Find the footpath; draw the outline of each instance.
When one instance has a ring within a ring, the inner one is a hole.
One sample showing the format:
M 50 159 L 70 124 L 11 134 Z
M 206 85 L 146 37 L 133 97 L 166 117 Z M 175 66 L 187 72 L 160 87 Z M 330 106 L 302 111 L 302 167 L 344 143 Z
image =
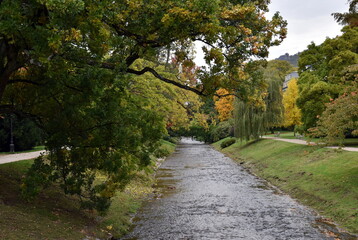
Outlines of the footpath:
M 20 153 L 8 154 L 0 155 L 0 164 L 8 163 L 13 162 L 24 160 L 31 159 L 35 158 L 41 155 L 41 153 L 45 153 L 45 151 L 43 149 L 42 151 L 30 152 L 24 153 Z
M 276 140 L 281 141 L 298 144 L 305 145 L 317 145 L 317 143 L 313 142 L 308 142 L 304 140 L 296 139 L 287 139 L 276 137 L 270 137 L 264 136 L 261 138 Z M 358 152 L 358 148 L 356 147 L 346 147 L 330 146 L 325 147 L 327 148 L 336 149 L 340 149 L 348 151 L 357 152 Z

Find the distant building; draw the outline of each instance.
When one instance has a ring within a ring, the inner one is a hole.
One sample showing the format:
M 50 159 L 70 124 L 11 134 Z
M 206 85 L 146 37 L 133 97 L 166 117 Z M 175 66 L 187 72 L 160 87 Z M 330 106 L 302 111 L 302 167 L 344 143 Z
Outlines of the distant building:
M 282 90 L 285 91 L 287 89 L 289 81 L 294 78 L 298 78 L 298 76 L 299 76 L 297 71 L 293 71 L 295 72 L 291 72 L 290 74 L 286 75 L 285 80 L 283 84 Z

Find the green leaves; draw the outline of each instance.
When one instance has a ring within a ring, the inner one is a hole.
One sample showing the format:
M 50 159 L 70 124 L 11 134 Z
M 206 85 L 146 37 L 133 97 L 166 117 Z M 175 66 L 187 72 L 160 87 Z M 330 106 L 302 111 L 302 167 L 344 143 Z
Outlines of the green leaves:
M 255 98 L 265 84 L 257 77 L 247 78 L 246 70 L 253 74 L 260 64 L 250 63 L 252 57 L 262 58 L 267 56 L 267 49 L 279 43 L 285 36 L 285 22 L 276 14 L 272 20 L 265 19 L 268 1 L 258 1 L 196 0 L 192 1 L 172 0 L 102 0 L 3 0 L 0 7 L 0 103 L 11 107 L 11 111 L 30 118 L 46 132 L 46 146 L 50 153 L 48 159 L 43 158 L 38 161 L 46 162 L 46 168 L 39 164 L 32 169 L 28 179 L 38 182 L 30 176 L 46 176 L 52 180 L 60 181 L 66 193 L 82 195 L 85 205 L 104 210 L 115 189 L 124 186 L 133 174 L 149 164 L 151 154 L 165 131 L 165 127 L 172 130 L 188 123 L 190 119 L 196 119 L 201 125 L 205 116 L 197 113 L 200 106 L 198 95 L 210 97 L 221 87 L 238 94 L 243 99 Z M 194 41 L 200 41 L 206 46 L 205 57 L 210 64 L 210 68 L 199 71 L 193 65 L 192 45 Z M 170 66 L 169 61 L 175 51 L 177 66 Z M 98 174 L 104 175 L 104 180 L 99 182 L 93 177 Z M 187 93 L 183 90 L 178 91 L 177 87 L 193 92 Z M 167 70 L 180 66 L 182 70 Z M 167 53 L 163 62 L 163 52 Z
M 347 87 L 356 86 L 357 79 L 352 78 L 346 79 L 343 77 L 347 69 L 358 63 L 358 55 L 356 51 L 358 44 L 358 29 L 346 27 L 342 29 L 344 35 L 332 39 L 328 39 L 322 44 L 318 46 L 314 44 L 309 45 L 307 50 L 301 53 L 299 61 L 299 66 L 300 76 L 298 81 L 299 91 L 299 97 L 297 101 L 298 105 L 302 110 L 303 123 L 304 128 L 307 129 L 315 126 L 319 116 L 321 115 L 325 108 L 325 103 L 329 103 L 330 99 L 334 99 L 343 94 Z

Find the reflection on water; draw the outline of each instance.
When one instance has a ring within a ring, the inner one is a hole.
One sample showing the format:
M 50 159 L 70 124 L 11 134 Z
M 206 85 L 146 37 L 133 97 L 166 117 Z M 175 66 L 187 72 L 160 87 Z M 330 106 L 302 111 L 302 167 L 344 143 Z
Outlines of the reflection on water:
M 278 191 L 268 186 L 261 180 L 247 173 L 242 167 L 209 146 L 197 141 L 186 138 L 181 141 L 177 148 L 177 152 L 165 161 L 157 173 L 157 183 L 153 199 L 145 204 L 133 220 L 134 224 L 133 231 L 122 239 L 243 239 L 247 240 L 302 239 L 354 239 L 347 236 L 324 234 L 317 228 L 312 226 L 318 218 L 311 211 L 297 203 L 285 194 L 274 194 Z

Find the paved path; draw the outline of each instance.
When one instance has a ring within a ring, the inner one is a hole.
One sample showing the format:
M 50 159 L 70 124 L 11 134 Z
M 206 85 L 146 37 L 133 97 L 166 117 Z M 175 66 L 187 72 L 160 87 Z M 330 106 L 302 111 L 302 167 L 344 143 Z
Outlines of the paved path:
M 275 140 L 287 142 L 292 143 L 304 145 L 318 145 L 314 142 L 308 142 L 304 140 L 296 139 L 287 139 L 275 137 L 271 137 L 263 136 L 262 138 Z M 358 148 L 356 147 L 342 147 L 341 149 L 348 151 L 358 152 Z M 325 147 L 328 148 L 334 149 L 338 149 L 341 147 L 335 146 L 328 146 L 330 147 Z
M 45 151 L 43 149 L 42 151 L 30 152 L 26 153 L 22 153 L 8 154 L 0 155 L 0 164 L 2 164 L 6 163 L 19 161 L 23 160 L 32 159 L 37 157 L 40 156 L 41 153 L 45 153 Z
M 208 145 L 188 139 L 183 139 L 177 147 L 176 152 L 169 157 L 161 166 L 157 173 L 157 190 L 152 198 L 143 206 L 134 219 L 134 230 L 122 239 L 169 240 L 221 239 L 266 240 L 312 240 L 335 239 L 324 234 L 314 226 L 318 217 L 312 211 L 301 205 L 287 195 L 283 194 L 279 191 L 266 185 L 264 181 L 250 174 L 241 166 Z

